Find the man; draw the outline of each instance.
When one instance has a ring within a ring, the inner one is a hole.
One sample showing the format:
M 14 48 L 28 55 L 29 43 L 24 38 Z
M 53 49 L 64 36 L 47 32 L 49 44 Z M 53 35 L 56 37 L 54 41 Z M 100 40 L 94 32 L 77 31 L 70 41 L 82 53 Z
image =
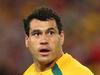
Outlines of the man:
M 62 50 L 62 46 L 64 41 L 64 33 L 62 29 L 62 24 L 59 16 L 51 9 L 45 7 L 41 7 L 34 10 L 32 14 L 31 14 L 25 19 L 23 21 L 26 34 L 25 40 L 26 46 L 30 51 L 32 55 L 34 62 L 25 72 L 24 75 L 93 75 L 91 71 L 87 68 L 82 65 L 70 55 L 66 53 L 65 55 Z

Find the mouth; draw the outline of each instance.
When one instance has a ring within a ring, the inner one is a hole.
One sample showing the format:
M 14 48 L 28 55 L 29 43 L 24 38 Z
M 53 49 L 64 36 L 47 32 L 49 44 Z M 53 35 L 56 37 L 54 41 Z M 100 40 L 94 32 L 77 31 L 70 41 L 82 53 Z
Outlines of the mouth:
M 51 50 L 47 49 L 41 49 L 40 52 L 49 52 Z
M 50 50 L 48 49 L 40 49 L 39 51 L 40 55 L 44 56 L 48 56 L 50 52 Z

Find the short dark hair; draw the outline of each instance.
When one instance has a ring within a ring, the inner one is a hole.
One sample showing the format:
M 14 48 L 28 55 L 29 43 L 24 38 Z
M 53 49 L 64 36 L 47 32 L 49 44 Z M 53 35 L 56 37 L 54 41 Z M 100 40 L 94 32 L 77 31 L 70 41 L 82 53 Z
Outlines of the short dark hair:
M 55 13 L 57 12 L 55 12 L 51 9 L 47 7 L 38 7 L 40 8 L 36 8 L 32 13 L 33 14 L 31 14 L 24 19 L 23 20 L 24 27 L 25 31 L 25 32 L 29 37 L 29 31 L 30 27 L 29 29 L 30 25 L 29 27 L 31 20 L 36 19 L 43 21 L 46 21 L 50 19 L 54 19 L 56 22 L 59 33 L 60 34 L 62 30 L 62 25 L 60 17 Z

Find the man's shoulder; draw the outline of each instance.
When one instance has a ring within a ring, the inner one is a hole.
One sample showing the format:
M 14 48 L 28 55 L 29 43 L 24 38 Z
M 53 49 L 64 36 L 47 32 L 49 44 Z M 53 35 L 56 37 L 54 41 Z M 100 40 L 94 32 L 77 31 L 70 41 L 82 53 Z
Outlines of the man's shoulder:
M 69 54 L 68 53 L 64 54 L 64 56 L 62 57 L 62 59 L 60 59 L 61 61 L 60 62 L 62 62 L 62 64 L 60 64 L 60 66 L 59 66 L 61 69 L 66 74 L 68 72 L 68 74 L 71 74 L 72 75 L 73 74 L 74 75 L 74 74 L 78 74 L 78 75 L 93 75 L 93 73 L 89 70 L 90 69 L 83 65 L 83 64 L 80 63 L 79 61 L 74 58 Z M 62 62 L 63 61 L 63 62 Z
M 32 73 L 33 75 L 34 69 L 34 64 L 31 64 L 33 65 L 29 65 L 31 66 L 25 71 L 23 75 L 32 75 L 29 73 Z

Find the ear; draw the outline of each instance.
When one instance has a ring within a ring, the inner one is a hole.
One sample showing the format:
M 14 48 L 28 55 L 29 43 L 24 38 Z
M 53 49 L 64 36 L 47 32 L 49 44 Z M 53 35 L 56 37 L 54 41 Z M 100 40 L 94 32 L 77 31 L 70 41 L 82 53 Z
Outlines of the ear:
M 63 45 L 64 41 L 64 31 L 61 31 L 60 35 L 61 45 Z
M 26 34 L 25 37 L 25 44 L 28 49 L 28 44 L 29 38 Z

